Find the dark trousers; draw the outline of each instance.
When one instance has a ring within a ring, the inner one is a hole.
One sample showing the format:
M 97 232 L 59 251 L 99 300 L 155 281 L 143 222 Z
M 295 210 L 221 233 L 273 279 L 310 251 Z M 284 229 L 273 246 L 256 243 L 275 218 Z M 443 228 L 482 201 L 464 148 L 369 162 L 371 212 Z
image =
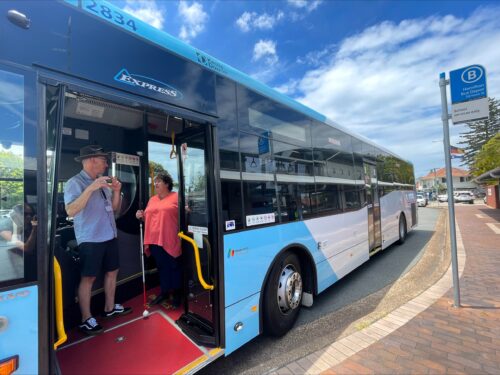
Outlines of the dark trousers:
M 173 290 L 178 291 L 181 287 L 181 273 L 180 258 L 174 258 L 169 254 L 161 247 L 157 245 L 150 245 L 150 251 L 154 258 L 159 272 L 160 281 L 161 293 L 166 295 L 169 291 Z

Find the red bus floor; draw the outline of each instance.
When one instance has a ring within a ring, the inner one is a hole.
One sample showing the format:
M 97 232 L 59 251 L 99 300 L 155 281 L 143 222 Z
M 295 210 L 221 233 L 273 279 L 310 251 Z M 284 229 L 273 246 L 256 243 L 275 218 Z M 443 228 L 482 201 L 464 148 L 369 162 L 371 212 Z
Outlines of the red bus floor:
M 127 315 L 106 320 L 102 318 L 98 320 L 105 331 L 99 335 L 88 337 L 76 329 L 68 333 L 68 342 L 57 351 L 57 358 L 62 375 L 73 374 L 89 374 L 118 373 L 127 374 L 150 373 L 162 373 L 171 374 L 194 362 L 202 361 L 210 349 L 198 346 L 185 336 L 174 322 L 182 313 L 182 307 L 175 310 L 168 309 L 165 305 L 159 305 L 149 308 L 150 315 L 146 318 L 141 317 L 144 310 L 141 295 L 123 304 L 133 308 L 133 312 Z

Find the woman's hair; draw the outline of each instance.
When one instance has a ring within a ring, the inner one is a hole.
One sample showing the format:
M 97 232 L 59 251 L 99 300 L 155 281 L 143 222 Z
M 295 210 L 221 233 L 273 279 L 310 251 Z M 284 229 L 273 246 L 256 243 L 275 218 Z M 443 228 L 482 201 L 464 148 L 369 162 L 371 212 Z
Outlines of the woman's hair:
M 173 180 L 169 173 L 166 171 L 160 171 L 162 172 L 158 172 L 155 177 L 155 180 L 158 179 L 162 181 L 166 184 L 169 191 L 172 191 L 173 187 Z

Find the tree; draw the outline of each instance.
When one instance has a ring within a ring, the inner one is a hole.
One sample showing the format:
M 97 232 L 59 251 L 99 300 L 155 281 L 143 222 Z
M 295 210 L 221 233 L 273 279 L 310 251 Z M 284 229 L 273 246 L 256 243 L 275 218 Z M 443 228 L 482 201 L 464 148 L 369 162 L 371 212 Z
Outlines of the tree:
M 500 133 L 497 133 L 494 137 L 489 140 L 476 155 L 474 160 L 473 173 L 476 177 L 486 172 L 495 168 L 500 167 Z
M 458 143 L 464 146 L 464 153 L 463 164 L 468 165 L 474 175 L 474 161 L 476 156 L 485 144 L 500 131 L 500 101 L 493 98 L 488 98 L 489 108 L 489 114 L 490 116 L 488 120 L 481 120 L 467 123 L 469 129 L 465 133 L 461 133 L 461 137 L 465 140 Z
M 160 172 L 164 172 L 166 171 L 164 167 L 162 165 L 158 163 L 153 161 L 149 161 L 149 168 L 151 177 L 153 177 Z
M 15 205 L 23 202 L 24 187 L 23 182 L 23 158 L 8 151 L 0 151 L 0 209 L 10 209 Z

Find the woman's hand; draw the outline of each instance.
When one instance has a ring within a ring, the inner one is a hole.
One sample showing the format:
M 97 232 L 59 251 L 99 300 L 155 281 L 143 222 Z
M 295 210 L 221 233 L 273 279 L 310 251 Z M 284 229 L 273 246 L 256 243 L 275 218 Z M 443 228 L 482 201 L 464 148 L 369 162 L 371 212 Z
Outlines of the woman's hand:
M 137 210 L 136 214 L 136 218 L 140 220 L 142 220 L 144 217 L 144 211 L 142 210 Z

